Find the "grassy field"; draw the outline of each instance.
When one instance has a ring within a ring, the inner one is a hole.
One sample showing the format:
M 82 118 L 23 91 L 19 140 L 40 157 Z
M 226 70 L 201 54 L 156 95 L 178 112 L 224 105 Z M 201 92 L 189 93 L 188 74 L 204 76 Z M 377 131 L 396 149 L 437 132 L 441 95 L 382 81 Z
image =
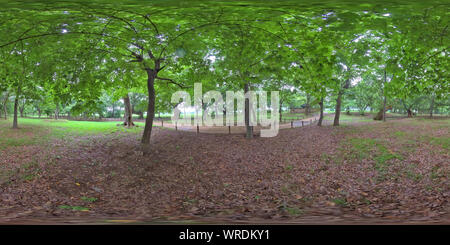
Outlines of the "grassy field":
M 121 123 L 117 121 L 105 122 L 77 121 L 43 119 L 19 118 L 19 130 L 12 129 L 12 120 L 0 120 L 0 149 L 9 146 L 23 146 L 48 142 L 50 139 L 61 138 L 95 134 L 112 134 L 120 132 L 127 132 L 136 133 L 141 132 L 145 123 L 138 122 L 134 123 L 140 127 L 129 128 L 116 126 Z

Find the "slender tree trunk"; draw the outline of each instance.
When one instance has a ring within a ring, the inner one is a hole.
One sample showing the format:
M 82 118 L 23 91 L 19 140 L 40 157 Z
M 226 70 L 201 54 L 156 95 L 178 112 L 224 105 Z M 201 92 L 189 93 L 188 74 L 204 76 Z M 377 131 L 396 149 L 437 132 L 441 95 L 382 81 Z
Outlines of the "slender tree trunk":
M 2 102 L 2 107 L 3 111 L 2 111 L 4 114 L 4 116 L 3 116 L 6 121 L 7 119 L 7 103 L 9 95 L 9 93 L 6 93 L 5 96 L 4 100 Z
M 412 109 L 407 109 L 407 113 L 409 118 L 410 118 L 414 115 L 413 114 L 411 110 Z
M 18 129 L 18 118 L 17 120 L 18 114 L 17 116 L 18 112 L 18 105 L 19 101 L 18 96 L 17 94 L 14 101 L 14 112 L 13 125 L 13 129 Z
M 435 99 L 435 95 L 433 94 L 431 101 L 430 108 L 430 118 L 434 117 L 433 116 L 434 104 Z
M 154 82 L 157 75 L 157 69 L 159 69 L 159 64 L 157 64 L 156 69 L 146 69 L 148 78 L 147 77 L 148 99 L 148 104 L 146 121 L 143 136 L 141 141 L 143 154 L 145 156 L 149 155 L 150 151 L 150 142 L 153 123 L 155 110 L 155 93 Z
M 134 124 L 132 120 L 132 112 L 130 100 L 128 93 L 123 99 L 125 108 L 125 120 L 124 125 L 128 127 L 134 126 Z
M 19 104 L 19 107 L 20 117 L 24 118 L 22 117 L 24 117 L 23 113 L 24 109 L 24 106 L 21 107 Z
M 335 114 L 333 126 L 339 126 L 339 122 L 341 110 L 341 106 L 342 94 L 343 92 L 341 91 L 343 90 L 339 91 L 338 96 L 336 100 Z
M 306 98 L 307 100 L 306 102 L 305 115 L 309 115 L 310 113 L 310 96 L 311 98 L 310 94 L 306 94 Z
M 7 120 L 7 116 L 8 112 L 7 111 L 7 107 L 8 97 L 9 95 L 7 94 L 3 104 L 4 113 L 4 117 L 6 121 Z
M 279 115 L 279 120 L 281 124 L 282 121 L 282 100 L 280 100 Z
M 336 101 L 335 115 L 334 120 L 333 126 L 339 126 L 339 122 L 341 111 L 341 106 L 342 98 L 344 91 L 350 87 L 350 79 L 347 79 L 344 84 L 344 86 L 340 89 L 338 93 L 338 97 Z
M 59 118 L 59 105 L 57 105 L 55 109 L 54 116 L 55 114 L 55 120 L 58 120 Z
M 386 79 L 386 67 L 384 70 L 384 76 L 383 91 L 383 97 L 384 95 L 383 104 L 383 119 L 382 119 L 384 123 L 386 120 L 386 97 L 385 93 Z
M 320 109 L 320 116 L 318 122 L 317 126 L 318 124 L 318 126 L 322 126 L 323 118 L 324 114 L 323 116 L 324 107 L 323 103 L 324 99 L 322 96 L 321 99 L 319 103 Z
M 112 106 L 112 118 L 115 118 L 115 104 L 113 101 Z
M 246 138 L 253 138 L 253 128 L 254 127 L 250 126 L 250 105 L 249 98 L 245 98 L 245 116 L 246 134 Z M 247 82 L 244 86 L 244 93 L 247 93 L 249 90 L 249 85 Z

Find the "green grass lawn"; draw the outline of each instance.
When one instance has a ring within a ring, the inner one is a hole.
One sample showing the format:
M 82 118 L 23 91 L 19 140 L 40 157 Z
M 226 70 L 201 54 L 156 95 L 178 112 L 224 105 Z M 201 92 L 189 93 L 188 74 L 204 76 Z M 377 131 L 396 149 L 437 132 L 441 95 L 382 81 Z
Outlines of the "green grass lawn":
M 116 124 L 122 123 L 118 121 L 104 122 L 78 121 L 40 119 L 20 118 L 18 119 L 19 129 L 12 129 L 12 120 L 0 120 L 0 149 L 10 146 L 22 146 L 42 143 L 47 141 L 52 138 L 63 138 L 67 136 L 80 136 L 94 134 L 111 134 L 121 132 L 140 133 L 144 127 L 144 123 L 138 122 L 134 123 L 140 127 L 127 128 Z
M 351 115 L 347 115 L 343 113 L 343 114 L 340 115 L 340 122 L 349 122 L 353 121 L 362 122 L 370 122 L 374 121 L 372 117 L 372 116 Z M 334 120 L 334 115 L 328 115 L 324 116 L 325 121 L 326 120 Z
M 50 128 L 67 132 L 78 134 L 101 133 L 108 133 L 123 129 L 116 126 L 121 122 L 117 121 L 102 122 L 86 121 L 72 121 L 66 120 L 42 119 L 18 118 L 19 128 L 26 128 L 34 126 L 39 127 Z M 5 121 L 0 121 L 0 125 L 2 125 L 2 128 L 9 126 L 12 126 L 12 119 Z M 141 127 L 145 124 L 137 121 L 136 124 Z

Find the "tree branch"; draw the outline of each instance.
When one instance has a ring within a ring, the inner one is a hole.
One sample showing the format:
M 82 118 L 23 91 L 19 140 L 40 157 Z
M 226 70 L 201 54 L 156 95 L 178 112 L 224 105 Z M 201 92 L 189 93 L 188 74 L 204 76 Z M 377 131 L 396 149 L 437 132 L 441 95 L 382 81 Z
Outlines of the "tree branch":
M 173 79 L 167 78 L 156 77 L 156 79 L 167 81 L 171 83 L 176 85 L 181 88 L 189 88 L 189 86 L 186 86 L 175 81 Z
M 65 33 L 59 32 L 55 32 L 45 33 L 33 35 L 28 36 L 19 38 L 13 41 L 8 42 L 0 45 L 0 48 L 2 48 L 25 40 L 42 37 L 51 36 L 67 35 L 74 34 L 94 35 L 99 36 L 106 37 L 118 40 L 128 44 L 128 42 L 122 39 L 117 37 L 113 37 L 102 33 L 97 33 L 81 31 L 77 31 L 73 32 L 74 31 L 70 31 Z

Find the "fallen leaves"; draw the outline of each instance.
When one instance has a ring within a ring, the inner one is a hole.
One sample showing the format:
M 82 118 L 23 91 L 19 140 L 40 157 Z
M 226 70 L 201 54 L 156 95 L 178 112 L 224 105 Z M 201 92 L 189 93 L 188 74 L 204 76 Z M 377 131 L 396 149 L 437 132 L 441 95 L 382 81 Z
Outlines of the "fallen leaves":
M 3 151 L 1 156 L 8 156 L 1 162 L 12 166 L 19 167 L 34 157 L 42 171 L 37 178 L 27 181 L 18 177 L 22 172 L 14 172 L 0 187 L 0 217 L 48 217 L 55 216 L 68 218 L 82 216 L 95 218 L 100 216 L 129 218 L 109 222 L 123 223 L 134 222 L 136 217 L 154 218 L 169 217 L 207 217 L 237 219 L 242 220 L 258 218 L 276 220 L 298 219 L 309 215 L 319 220 L 324 216 L 385 218 L 391 220 L 420 219 L 448 220 L 449 174 L 448 152 L 442 152 L 440 146 L 426 143 L 414 144 L 415 151 L 406 151 L 405 146 L 411 147 L 407 133 L 401 139 L 393 137 L 393 133 L 407 127 L 409 131 L 414 132 L 414 125 L 390 123 L 389 127 L 380 128 L 379 124 L 375 124 L 337 128 L 327 127 L 310 127 L 281 130 L 279 135 L 275 138 L 246 140 L 240 135 L 191 134 L 155 128 L 152 137 L 152 155 L 148 158 L 133 153 L 138 146 L 138 135 L 124 133 L 73 137 L 68 141 L 51 142 L 59 147 L 24 147 L 25 156 L 20 157 L 20 151 Z M 359 138 L 380 139 L 390 154 L 402 154 L 402 159 L 386 159 L 384 180 L 378 180 L 379 174 L 373 167 L 375 161 L 369 158 L 352 158 L 352 150 L 341 145 L 345 138 L 355 136 Z M 421 129 L 422 133 L 433 133 L 431 129 Z M 405 171 L 411 167 L 410 175 Z M 441 129 L 439 135 L 446 133 Z M 421 178 L 413 177 L 420 174 Z

